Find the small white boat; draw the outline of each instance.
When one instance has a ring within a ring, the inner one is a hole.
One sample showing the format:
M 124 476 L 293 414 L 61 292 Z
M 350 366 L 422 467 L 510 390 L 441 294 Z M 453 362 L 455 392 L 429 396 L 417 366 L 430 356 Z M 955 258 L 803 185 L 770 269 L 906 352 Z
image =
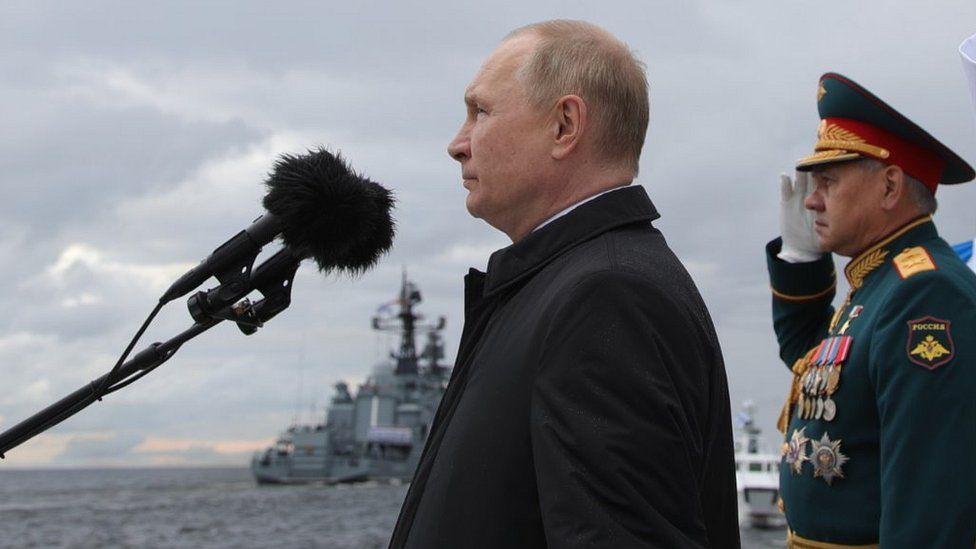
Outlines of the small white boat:
M 761 528 L 779 527 L 785 524 L 785 518 L 778 506 L 779 493 L 778 489 L 779 479 L 780 456 L 768 450 L 764 440 L 760 438 L 761 431 L 754 423 L 754 405 L 752 401 L 745 401 L 737 418 L 739 434 L 735 442 L 735 459 L 739 517 L 740 525 Z

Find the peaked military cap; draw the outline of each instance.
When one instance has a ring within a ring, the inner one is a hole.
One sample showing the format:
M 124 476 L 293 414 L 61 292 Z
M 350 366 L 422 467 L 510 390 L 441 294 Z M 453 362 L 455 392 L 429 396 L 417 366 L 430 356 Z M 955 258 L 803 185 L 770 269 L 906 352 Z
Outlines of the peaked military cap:
M 883 162 L 900 166 L 905 172 L 921 182 L 934 193 L 939 183 L 948 184 L 964 183 L 976 177 L 973 168 L 955 153 L 916 124 L 860 85 L 840 74 L 826 73 L 820 79 L 818 91 L 818 109 L 821 120 L 814 154 L 798 160 L 796 169 L 807 172 L 817 166 L 863 158 L 874 158 Z

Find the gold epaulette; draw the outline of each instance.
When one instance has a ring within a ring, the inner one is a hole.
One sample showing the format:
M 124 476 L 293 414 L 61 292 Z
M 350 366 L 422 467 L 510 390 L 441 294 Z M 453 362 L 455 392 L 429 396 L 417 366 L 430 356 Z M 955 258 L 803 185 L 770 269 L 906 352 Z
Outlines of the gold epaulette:
M 793 406 L 797 401 L 802 390 L 801 383 L 801 379 L 808 368 L 814 354 L 819 349 L 819 344 L 810 349 L 804 356 L 796 360 L 791 369 L 794 376 L 791 385 L 790 391 L 779 416 L 777 423 L 777 429 L 785 435 L 787 430 L 792 412 Z
M 916 246 L 917 247 L 907 248 L 893 258 L 892 261 L 899 275 L 902 279 L 906 279 L 913 275 L 918 273 L 937 269 L 932 257 L 924 247 Z
M 923 224 L 931 222 L 931 216 L 926 215 L 915 220 L 902 227 L 882 240 L 876 243 L 851 260 L 845 268 L 845 274 L 849 282 L 851 290 L 857 290 L 863 286 L 865 278 L 873 271 L 884 264 L 890 250 L 884 248 L 894 240 L 910 230 Z

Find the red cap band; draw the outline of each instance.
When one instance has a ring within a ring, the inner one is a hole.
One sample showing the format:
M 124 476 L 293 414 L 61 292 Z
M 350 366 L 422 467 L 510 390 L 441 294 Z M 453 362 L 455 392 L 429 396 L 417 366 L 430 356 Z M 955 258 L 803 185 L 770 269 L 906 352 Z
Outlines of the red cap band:
M 898 165 L 906 173 L 921 182 L 934 194 L 946 167 L 946 161 L 939 155 L 932 151 L 876 126 L 852 119 L 831 117 L 823 119 L 827 125 L 839 127 L 850 132 L 862 142 L 858 143 L 852 142 L 851 150 L 863 155 L 875 158 L 888 164 Z M 826 141 L 821 138 L 822 142 L 817 145 L 817 150 L 844 148 L 842 143 Z M 885 157 L 884 152 L 889 153 Z

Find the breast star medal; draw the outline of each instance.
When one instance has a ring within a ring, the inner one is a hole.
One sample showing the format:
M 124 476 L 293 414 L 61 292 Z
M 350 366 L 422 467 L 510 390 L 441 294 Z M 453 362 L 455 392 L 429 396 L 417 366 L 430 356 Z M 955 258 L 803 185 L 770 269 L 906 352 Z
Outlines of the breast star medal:
M 803 462 L 809 460 L 807 453 L 806 446 L 809 440 L 805 435 L 805 427 L 794 431 L 786 447 L 785 461 L 790 467 L 792 474 L 800 474 Z
M 850 459 L 840 451 L 841 440 L 831 441 L 826 431 L 818 442 L 815 440 L 811 441 L 812 450 L 810 460 L 813 464 L 814 468 L 814 478 L 822 477 L 829 486 L 835 478 L 844 478 L 842 466 Z

